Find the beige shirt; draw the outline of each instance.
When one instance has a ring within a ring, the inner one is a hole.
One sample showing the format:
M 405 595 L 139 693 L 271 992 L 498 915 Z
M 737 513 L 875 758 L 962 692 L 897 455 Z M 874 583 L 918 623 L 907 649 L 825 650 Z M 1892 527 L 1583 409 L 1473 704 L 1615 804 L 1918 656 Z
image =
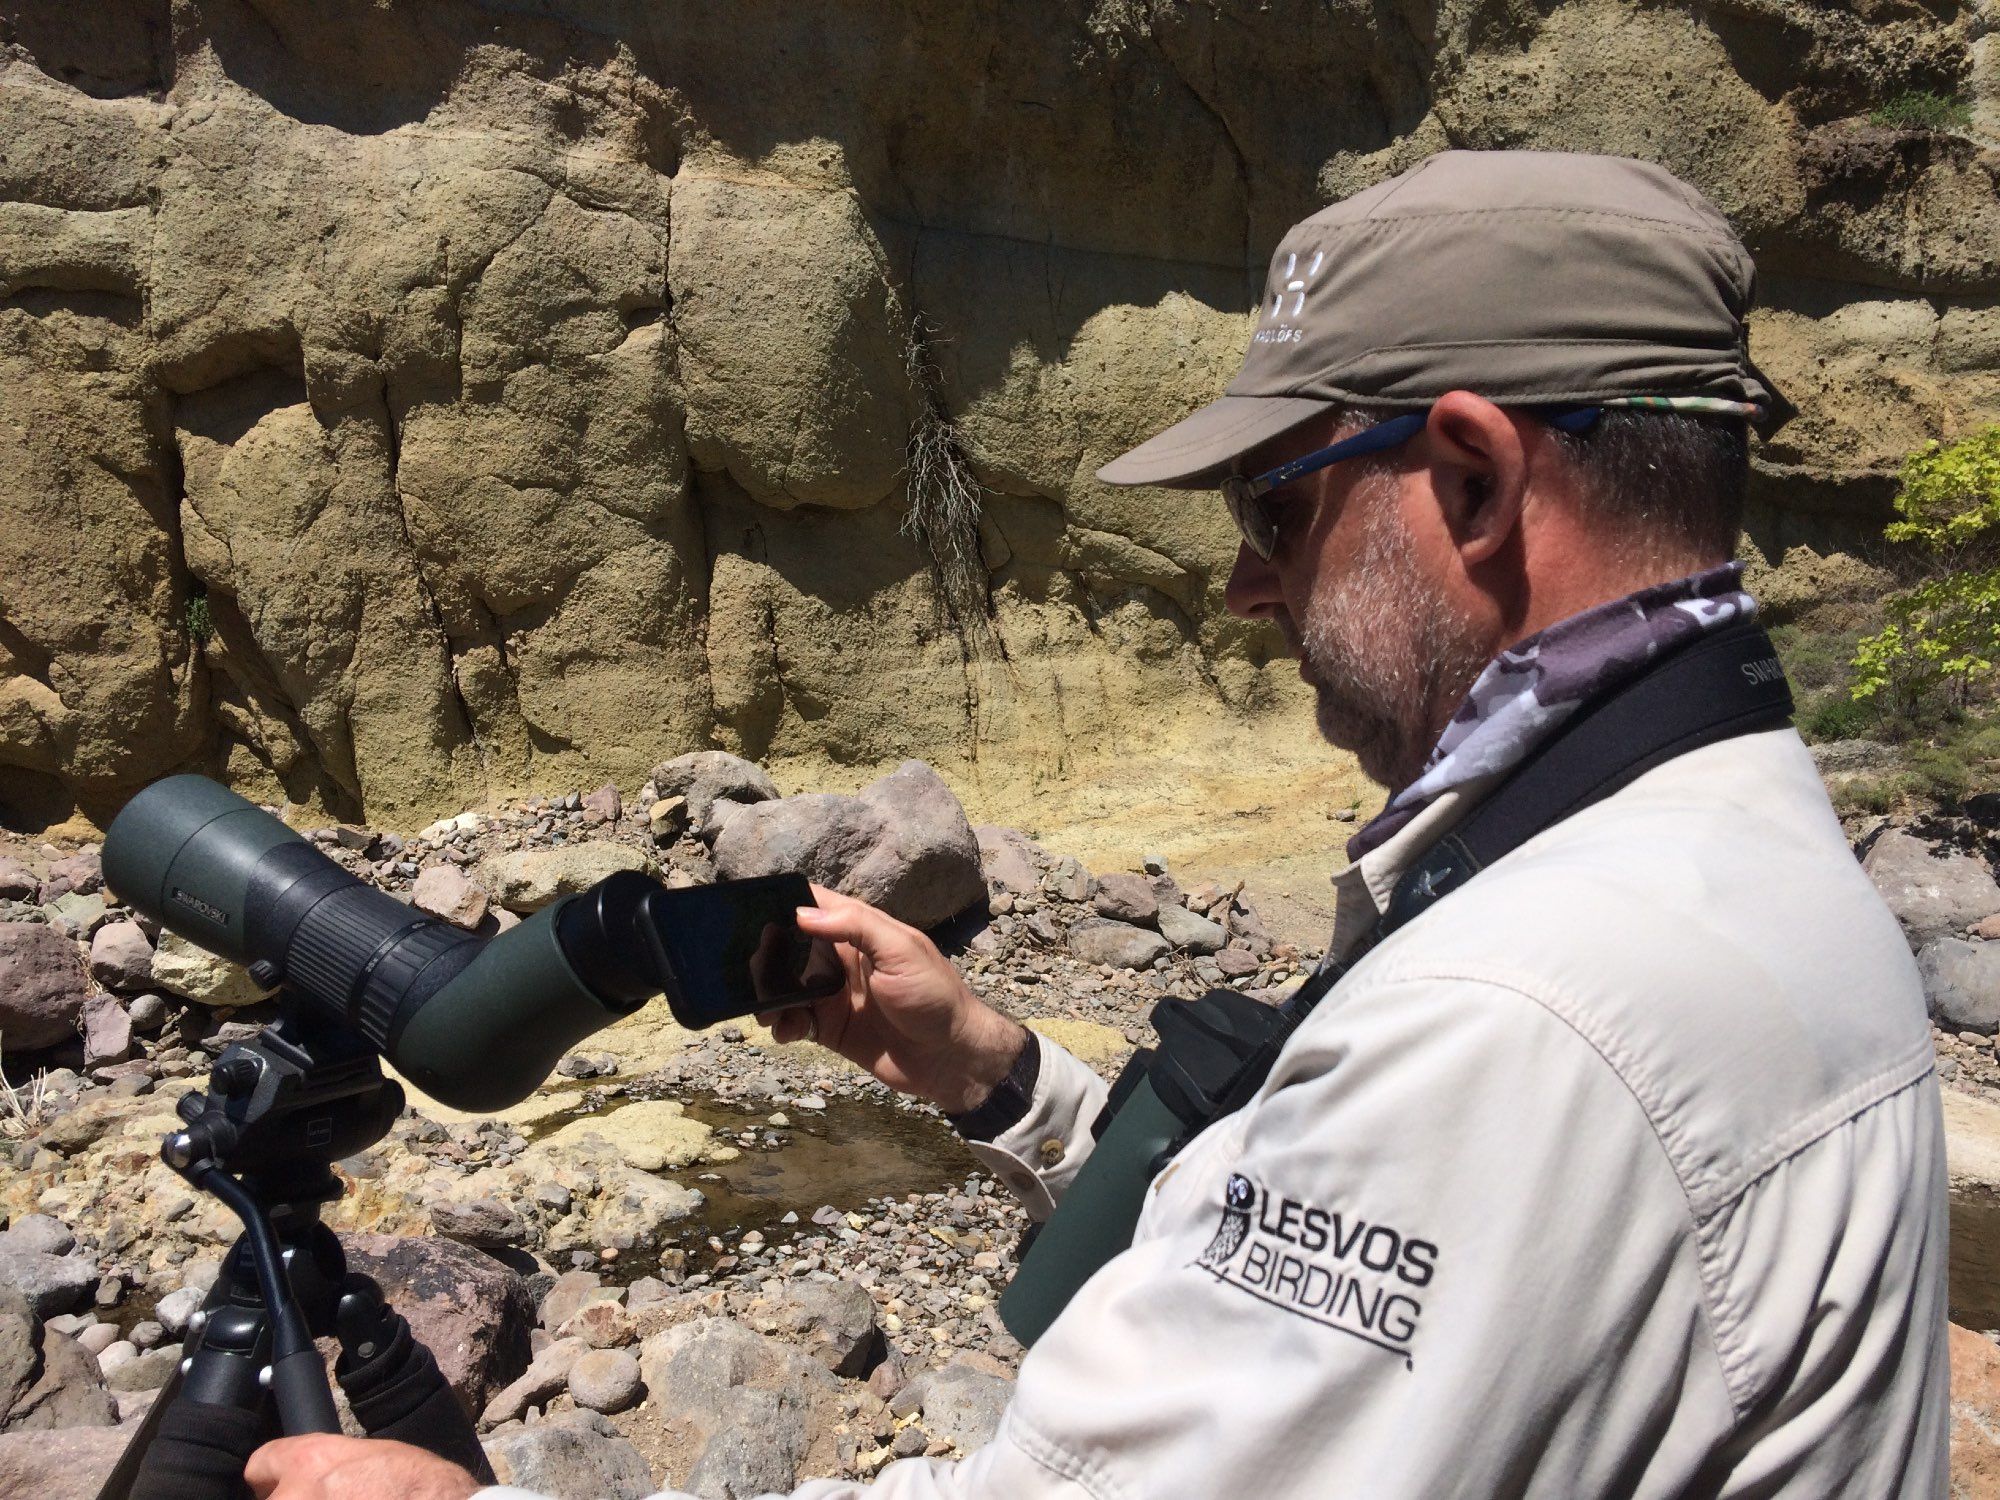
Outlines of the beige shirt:
M 1131 1249 L 1096 1275 L 1028 1356 L 997 1437 L 969 1458 L 892 1463 L 871 1485 L 815 1480 L 799 1500 L 936 1500 L 1512 1497 L 1943 1497 L 1946 1483 L 1945 1186 L 1941 1120 L 1921 988 L 1900 932 L 1853 859 L 1803 744 L 1787 729 L 1713 745 L 1672 761 L 1523 846 L 1369 953 L 1297 1031 L 1255 1100 L 1199 1136 L 1154 1182 Z M 1103 1085 L 1048 1047 L 1030 1118 L 981 1153 L 1044 1210 L 1077 1171 Z M 1402 869 L 1478 794 L 1472 787 L 1439 804 L 1339 879 L 1337 946 L 1367 927 Z M 1053 1168 L 1040 1159 L 1052 1133 L 1070 1147 Z

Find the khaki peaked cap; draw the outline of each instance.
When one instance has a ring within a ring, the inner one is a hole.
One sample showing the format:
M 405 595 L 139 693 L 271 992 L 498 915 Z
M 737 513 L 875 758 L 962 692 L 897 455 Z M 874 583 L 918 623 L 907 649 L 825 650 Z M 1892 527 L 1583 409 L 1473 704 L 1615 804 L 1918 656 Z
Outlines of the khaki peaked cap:
M 1699 397 L 1756 404 L 1768 423 L 1790 408 L 1749 360 L 1745 320 L 1755 294 L 1752 258 L 1717 210 L 1696 190 L 1657 165 L 1620 157 L 1528 151 L 1449 151 L 1306 218 L 1287 233 L 1274 255 L 1248 354 L 1224 396 L 1097 471 L 1106 483 L 1194 486 L 1216 482 L 1243 453 L 1336 404 L 1393 411 L 1421 409 L 1453 389 L 1471 390 L 1501 404 L 1589 403 L 1641 397 Z

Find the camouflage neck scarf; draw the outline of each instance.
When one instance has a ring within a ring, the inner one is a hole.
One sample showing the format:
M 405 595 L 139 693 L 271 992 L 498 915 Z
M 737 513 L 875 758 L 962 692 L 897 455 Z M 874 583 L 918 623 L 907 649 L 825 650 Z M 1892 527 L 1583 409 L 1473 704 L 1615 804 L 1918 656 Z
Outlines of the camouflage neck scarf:
M 1349 839 L 1346 854 L 1354 861 L 1395 834 L 1444 791 L 1512 768 L 1581 706 L 1622 686 L 1645 666 L 1712 629 L 1756 616 L 1757 604 L 1741 587 L 1742 564 L 1731 562 L 1673 582 L 1653 586 L 1562 620 L 1502 652 L 1482 671 L 1438 741 L 1420 777 L 1393 796 L 1381 813 Z

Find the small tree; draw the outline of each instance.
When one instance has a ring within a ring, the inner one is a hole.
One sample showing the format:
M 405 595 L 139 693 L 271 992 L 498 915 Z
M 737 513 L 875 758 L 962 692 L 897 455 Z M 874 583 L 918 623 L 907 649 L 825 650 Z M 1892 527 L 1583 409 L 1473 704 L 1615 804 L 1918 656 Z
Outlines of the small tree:
M 1964 710 L 1974 689 L 2000 663 L 2000 424 L 1947 445 L 1933 441 L 1905 460 L 1895 507 L 1900 518 L 1884 530 L 1888 541 L 1916 544 L 1928 554 L 1928 578 L 1886 599 L 1886 628 L 1858 644 L 1851 695 L 1856 701 L 1880 697 L 1887 712 L 1906 720 L 1916 718 L 1942 698 L 1950 708 Z

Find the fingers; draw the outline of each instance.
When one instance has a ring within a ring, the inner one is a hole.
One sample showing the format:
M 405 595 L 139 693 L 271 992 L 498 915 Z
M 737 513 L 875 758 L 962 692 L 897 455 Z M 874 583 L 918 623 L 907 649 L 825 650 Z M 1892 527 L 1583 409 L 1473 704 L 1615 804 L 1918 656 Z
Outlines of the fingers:
M 334 1460 L 328 1444 L 339 1445 L 357 1440 L 322 1434 L 311 1434 L 277 1439 L 262 1446 L 252 1454 L 246 1466 L 244 1478 L 258 1500 L 266 1500 L 288 1482 L 293 1487 L 287 1493 L 309 1494 Z
M 813 936 L 844 942 L 878 957 L 893 946 L 906 943 L 915 932 L 868 903 L 826 891 L 834 901 L 817 906 L 797 908 L 797 921 L 801 930 Z

